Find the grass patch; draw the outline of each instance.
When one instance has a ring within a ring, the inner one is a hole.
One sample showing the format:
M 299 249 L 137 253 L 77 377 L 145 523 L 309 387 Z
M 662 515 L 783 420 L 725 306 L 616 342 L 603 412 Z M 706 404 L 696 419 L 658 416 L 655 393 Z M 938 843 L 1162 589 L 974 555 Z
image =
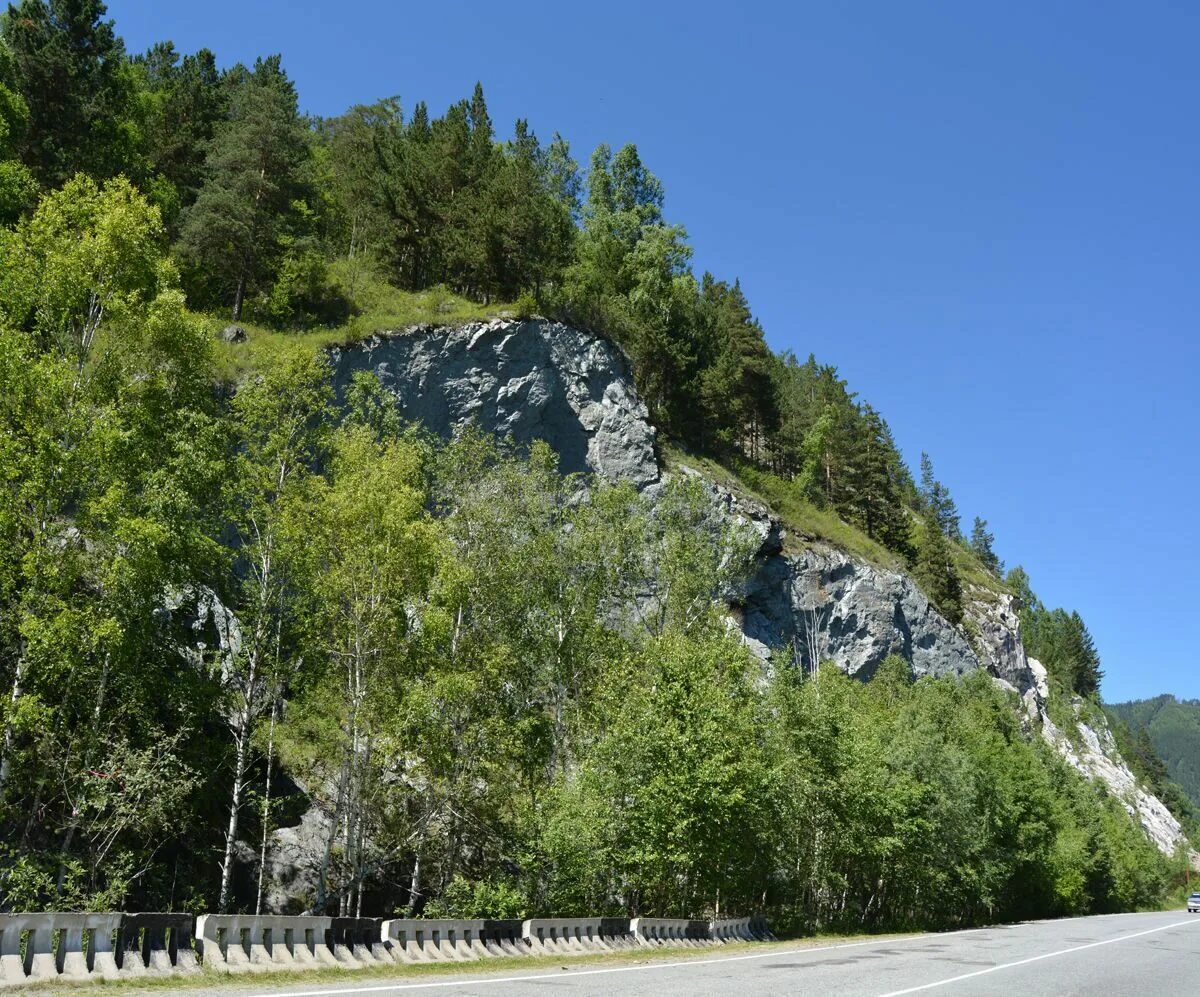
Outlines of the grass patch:
M 707 478 L 737 494 L 767 506 L 784 524 L 786 532 L 784 540 L 785 553 L 800 554 L 819 542 L 835 547 L 879 568 L 898 571 L 906 570 L 902 558 L 873 540 L 856 527 L 844 521 L 832 510 L 818 507 L 798 495 L 791 483 L 770 474 L 747 467 L 736 471 L 710 458 L 690 454 L 668 445 L 662 454 L 667 467 L 686 465 L 704 474 Z
M 198 316 L 208 327 L 215 340 L 215 358 L 219 377 L 226 383 L 236 383 L 250 373 L 270 365 L 282 354 L 299 345 L 317 349 L 353 344 L 379 332 L 396 330 L 416 324 L 450 325 L 517 314 L 516 306 L 508 303 L 479 304 L 440 287 L 414 292 L 397 289 L 368 271 L 352 275 L 343 264 L 334 268 L 354 305 L 355 314 L 344 324 L 329 328 L 316 328 L 299 331 L 280 331 L 245 320 L 238 322 L 247 332 L 246 342 L 225 344 L 219 334 L 231 322 L 226 314 L 203 314 Z
M 1013 594 L 1003 580 L 986 569 L 972 552 L 958 543 L 951 543 L 951 548 L 953 561 L 964 591 L 971 598 L 988 595 L 997 598 L 1003 594 Z

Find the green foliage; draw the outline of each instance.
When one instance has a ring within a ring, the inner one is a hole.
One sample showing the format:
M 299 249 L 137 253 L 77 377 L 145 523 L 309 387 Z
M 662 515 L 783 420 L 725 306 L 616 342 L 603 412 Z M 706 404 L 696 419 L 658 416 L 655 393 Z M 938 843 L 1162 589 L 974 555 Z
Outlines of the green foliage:
M 1004 573 L 1004 565 L 995 553 L 993 548 L 995 537 L 987 528 L 987 521 L 979 517 L 975 517 L 969 542 L 969 547 L 984 568 L 998 577 Z
M 947 488 L 935 478 L 931 458 L 925 453 L 921 454 L 921 480 L 920 491 L 921 509 L 937 526 L 943 535 L 953 541 L 961 540 L 960 518 L 955 504 Z
M 1099 654 L 1092 637 L 1079 613 L 1047 608 L 1032 591 L 1027 573 L 1019 565 L 1009 572 L 1008 583 L 1021 602 L 1021 619 L 1024 642 L 1030 654 L 1045 665 L 1052 680 L 1063 690 L 1086 697 L 1097 698 L 1103 674 Z
M 227 119 L 217 126 L 206 155 L 206 180 L 183 218 L 179 250 L 185 262 L 191 292 L 197 301 L 229 303 L 235 320 L 239 319 L 247 294 L 268 285 L 283 253 L 286 237 L 302 235 L 307 216 L 303 209 L 300 171 L 307 154 L 307 132 L 299 116 L 295 89 L 283 70 L 278 56 L 257 61 L 252 72 L 245 73 L 233 91 Z
M 324 257 L 313 248 L 297 252 L 288 252 L 280 262 L 274 284 L 251 308 L 255 317 L 274 328 L 310 328 L 314 326 L 335 326 L 345 322 L 349 315 L 350 303 L 333 276 Z
M 4 45 L 10 55 L 13 80 L 28 109 L 28 124 L 18 140 L 22 159 L 45 186 L 58 186 L 81 170 L 106 178 L 119 173 L 131 146 L 127 122 L 131 90 L 124 60 L 124 48 L 111 20 L 103 20 L 107 8 L 101 0 L 23 0 L 16 6 L 10 5 L 0 24 Z
M 518 887 L 511 883 L 501 880 L 487 880 L 469 881 L 461 876 L 456 876 L 446 887 L 441 895 L 427 904 L 422 915 L 427 918 L 502 919 L 520 919 L 525 917 L 530 908 L 528 899 Z
M 942 531 L 933 520 L 922 527 L 914 569 L 915 577 L 925 592 L 944 617 L 953 624 L 958 624 L 962 619 L 963 608 L 961 583 L 954 563 L 950 543 Z
M 1106 712 L 1119 722 L 1112 725 L 1119 739 L 1123 735 L 1122 753 L 1135 767 L 1135 772 L 1167 802 L 1178 817 L 1190 810 L 1193 815 L 1200 811 L 1200 703 L 1193 700 L 1179 700 L 1168 694 L 1153 699 L 1106 705 Z M 1187 800 L 1179 800 L 1172 787 L 1182 791 Z
M 217 69 L 215 55 L 208 49 L 180 56 L 171 42 L 162 42 L 134 60 L 130 69 L 136 92 L 135 116 L 141 139 L 141 166 L 127 171 L 145 174 L 145 187 L 158 193 L 153 199 L 162 208 L 172 236 L 176 236 L 179 211 L 192 206 L 205 180 L 205 156 L 217 128 L 228 112 L 232 78 L 223 76 Z

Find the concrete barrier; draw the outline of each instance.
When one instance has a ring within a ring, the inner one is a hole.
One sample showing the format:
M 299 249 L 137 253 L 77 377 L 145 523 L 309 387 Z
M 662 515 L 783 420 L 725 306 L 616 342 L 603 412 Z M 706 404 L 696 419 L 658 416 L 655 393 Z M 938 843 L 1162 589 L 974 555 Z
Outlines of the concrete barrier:
M 382 941 L 382 919 L 366 918 L 334 917 L 331 921 L 329 932 L 330 947 L 337 962 L 348 965 L 369 966 L 394 963 L 394 959 Z
M 696 920 L 655 918 L 635 918 L 630 921 L 630 932 L 639 944 L 650 946 L 672 945 L 682 947 L 701 947 L 713 944 L 709 922 Z
M 197 945 L 205 965 L 224 972 L 237 973 L 263 972 L 275 969 L 301 969 L 324 965 L 346 964 L 336 958 L 331 948 L 331 918 L 302 916 L 203 915 L 197 919 L 195 927 Z M 362 962 L 354 961 L 350 965 L 359 966 Z
M 764 941 L 775 940 L 767 922 L 761 915 L 742 918 L 729 918 L 710 921 L 710 934 L 713 939 L 722 943 L 734 941 Z
M 200 969 L 195 947 L 195 916 L 183 913 L 138 913 L 122 915 L 117 951 L 117 963 L 122 976 L 158 975 L 196 972 Z
M 507 956 L 523 956 L 532 954 L 530 948 L 522 933 L 523 921 L 516 919 L 492 919 L 484 921 L 482 940 L 486 949 L 494 955 Z
M 206 966 L 234 974 L 328 966 L 352 968 L 400 962 L 463 962 L 498 956 L 580 954 L 646 946 L 700 947 L 728 942 L 774 939 L 763 917 L 728 918 L 711 921 L 655 918 L 543 918 L 524 920 L 468 920 L 339 918 L 302 916 L 192 915 L 170 913 L 120 914 L 49 913 L 41 914 L 0 914 L 0 985 L 10 987 L 48 980 L 82 981 L 123 976 L 161 976 L 198 971 L 197 952 Z
M 519 935 L 519 922 L 491 921 L 479 919 L 415 919 L 393 919 L 383 922 L 382 931 L 385 942 L 391 946 L 394 957 L 400 962 L 467 961 L 507 954 L 519 954 L 514 946 L 504 947 L 503 943 Z
M 740 918 L 734 919 L 728 918 L 710 921 L 710 936 L 715 941 L 723 943 L 755 940 L 750 927 L 751 918 Z
M 522 936 L 535 954 L 604 952 L 633 947 L 634 941 L 630 931 L 628 919 L 606 918 L 586 918 L 578 919 L 541 918 L 525 920 L 522 926 Z
M 63 913 L 22 914 L 0 914 L 0 981 L 5 987 L 49 980 L 83 981 L 96 978 L 116 979 L 118 973 L 112 941 L 119 931 L 122 914 Z

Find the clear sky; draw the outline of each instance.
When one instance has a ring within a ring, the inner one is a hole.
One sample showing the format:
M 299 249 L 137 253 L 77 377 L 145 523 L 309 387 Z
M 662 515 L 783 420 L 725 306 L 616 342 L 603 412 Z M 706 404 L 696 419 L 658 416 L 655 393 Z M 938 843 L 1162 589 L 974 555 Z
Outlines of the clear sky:
M 1170 692 L 1200 698 L 1197 599 L 1200 318 L 1200 4 L 1151 2 L 893 3 L 522 3 L 266 0 L 110 0 L 109 10 L 133 52 L 168 37 L 184 52 L 208 45 L 223 65 L 279 51 L 310 113 L 335 115 L 351 104 L 398 93 L 408 108 L 423 98 L 437 114 L 481 80 L 502 138 L 522 115 L 544 140 L 561 130 L 583 163 L 594 144 L 633 141 L 667 188 L 667 216 L 688 226 L 699 268 L 740 279 L 773 347 L 831 362 L 887 417 L 911 467 L 927 449 L 965 517 L 986 516 L 1008 564 L 1022 563 L 1045 602 L 1080 610 L 1098 642 L 1110 701 Z

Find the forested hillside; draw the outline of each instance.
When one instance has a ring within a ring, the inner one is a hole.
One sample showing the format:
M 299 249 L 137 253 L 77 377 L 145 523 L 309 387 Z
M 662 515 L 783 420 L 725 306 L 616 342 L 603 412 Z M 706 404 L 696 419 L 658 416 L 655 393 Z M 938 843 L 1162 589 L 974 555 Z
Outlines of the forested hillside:
M 1028 649 L 1047 665 L 1055 696 L 1098 696 L 1101 660 L 1080 615 L 1041 605 L 1021 568 L 1005 574 L 984 518 L 967 530 L 927 455 L 913 477 L 882 418 L 827 363 L 772 353 L 735 277 L 693 274 L 685 229 L 667 218 L 664 188 L 631 145 L 594 149 L 584 170 L 559 133 L 543 143 L 524 120 L 500 139 L 481 88 L 437 117 L 421 102 L 387 98 L 327 120 L 304 117 L 280 56 L 224 67 L 214 53 L 179 54 L 169 42 L 130 55 L 98 0 L 21 0 L 0 21 L 0 801 L 0 909 L 259 909 L 276 829 L 318 812 L 322 860 L 314 887 L 285 906 L 342 913 L 443 912 L 474 916 L 613 911 L 686 915 L 767 908 L 786 927 L 961 925 L 999 919 L 1126 909 L 1156 902 L 1176 871 L 1104 789 L 1085 781 L 1018 721 L 1016 698 L 984 676 L 914 682 L 906 662 L 894 657 L 865 685 L 837 671 L 764 670 L 726 622 L 725 599 L 749 570 L 756 544 L 731 521 L 714 525 L 700 485 L 677 475 L 651 496 L 626 484 L 564 476 L 547 446 L 518 449 L 474 431 L 445 443 L 403 423 L 377 378 L 363 373 L 337 398 L 325 347 L 410 323 L 536 312 L 594 331 L 624 351 L 664 443 L 726 467 L 823 540 L 852 536 L 912 574 L 946 620 L 960 624 L 970 588 L 1019 594 Z
M 1194 812 L 1200 813 L 1200 702 L 1193 700 L 1179 700 L 1169 694 L 1151 699 L 1106 705 L 1106 711 L 1118 722 L 1114 726 L 1127 728 L 1130 747 L 1122 752 L 1143 761 L 1149 779 L 1172 782 L 1183 791 Z

